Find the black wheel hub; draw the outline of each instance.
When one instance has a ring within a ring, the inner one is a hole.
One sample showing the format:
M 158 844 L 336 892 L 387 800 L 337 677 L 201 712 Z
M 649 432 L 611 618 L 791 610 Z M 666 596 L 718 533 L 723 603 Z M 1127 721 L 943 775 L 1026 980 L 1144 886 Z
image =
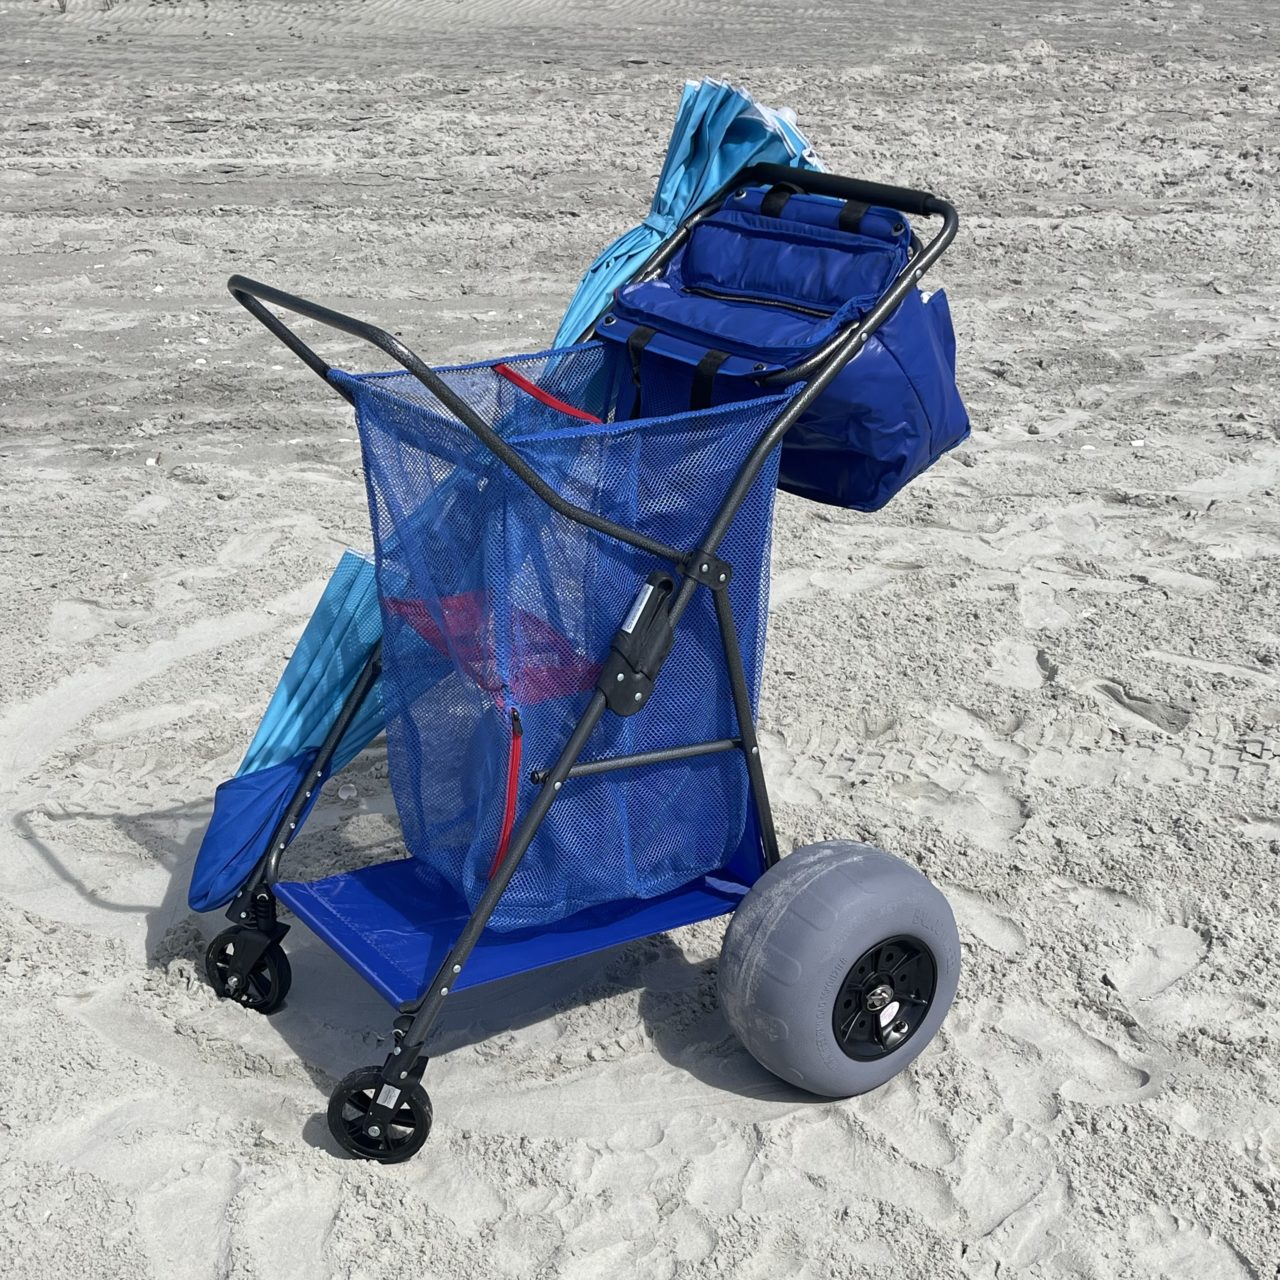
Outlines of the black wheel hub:
M 858 958 L 845 976 L 835 1000 L 832 1017 L 833 1033 L 843 1052 L 852 1059 L 867 1061 L 883 1058 L 901 1048 L 923 1024 L 934 999 L 937 972 L 933 954 L 921 940 L 900 935 L 877 944 Z
M 282 1004 L 291 983 L 291 972 L 287 957 L 277 942 L 271 942 L 251 965 L 245 965 L 237 958 L 237 949 L 248 945 L 245 930 L 235 928 L 224 931 L 213 940 L 206 951 L 206 975 L 217 994 L 222 998 L 234 1000 L 247 1008 L 264 1013 L 274 1012 Z
M 394 1093 L 389 1106 L 379 1106 L 379 1100 L 388 1097 L 380 1069 L 368 1068 L 352 1073 L 339 1084 L 331 1096 L 327 1117 L 331 1133 L 345 1150 L 358 1157 L 385 1163 L 397 1163 L 407 1159 L 419 1150 L 429 1134 L 432 1122 L 432 1107 L 427 1093 L 416 1083 Z

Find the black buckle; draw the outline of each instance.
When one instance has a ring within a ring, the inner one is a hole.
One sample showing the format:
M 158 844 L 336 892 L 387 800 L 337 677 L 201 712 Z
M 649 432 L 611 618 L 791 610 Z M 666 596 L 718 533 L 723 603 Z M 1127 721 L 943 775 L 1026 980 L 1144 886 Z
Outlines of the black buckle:
M 621 716 L 632 715 L 644 706 L 652 692 L 654 682 L 671 648 L 674 638 L 667 603 L 674 586 L 672 579 L 663 573 L 653 573 L 642 587 L 614 639 L 597 685 L 611 711 Z

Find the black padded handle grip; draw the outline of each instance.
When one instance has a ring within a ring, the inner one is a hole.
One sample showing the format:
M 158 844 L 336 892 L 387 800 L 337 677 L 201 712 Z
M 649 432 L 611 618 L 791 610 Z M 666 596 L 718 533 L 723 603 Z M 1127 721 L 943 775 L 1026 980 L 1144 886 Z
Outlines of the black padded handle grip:
M 919 216 L 942 216 L 949 207 L 946 202 L 926 192 L 843 177 L 833 174 L 774 164 L 760 164 L 743 171 L 736 180 L 740 184 L 772 183 L 785 184 L 809 193 L 856 201 L 864 204 L 884 206 Z

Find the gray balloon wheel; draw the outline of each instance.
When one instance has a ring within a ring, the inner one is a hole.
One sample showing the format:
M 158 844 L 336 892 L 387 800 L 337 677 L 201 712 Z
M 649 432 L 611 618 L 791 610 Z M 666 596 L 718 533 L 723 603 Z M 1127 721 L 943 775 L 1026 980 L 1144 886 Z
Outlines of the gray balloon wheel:
M 959 938 L 951 910 L 943 894 L 911 865 L 869 845 L 834 840 L 799 849 L 771 868 L 750 890 L 732 918 L 722 948 L 718 982 L 722 1007 L 734 1032 L 761 1065 L 798 1087 L 822 1096 L 847 1097 L 875 1089 L 909 1066 L 935 1035 L 954 1000 L 960 969 Z

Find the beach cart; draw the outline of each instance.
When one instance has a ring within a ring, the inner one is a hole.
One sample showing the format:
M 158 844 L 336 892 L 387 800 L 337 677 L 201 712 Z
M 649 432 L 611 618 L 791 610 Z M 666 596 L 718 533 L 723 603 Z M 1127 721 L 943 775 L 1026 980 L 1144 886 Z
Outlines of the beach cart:
M 336 1142 L 356 1156 L 394 1163 L 419 1150 L 433 1122 L 422 1080 L 437 1019 L 452 993 L 731 912 L 717 978 L 728 1024 L 763 1066 L 808 1092 L 838 1098 L 874 1089 L 911 1063 L 939 1028 L 955 993 L 960 958 L 955 924 L 943 895 L 911 865 L 862 843 L 830 841 L 779 856 L 755 724 L 766 627 L 774 491 L 873 511 L 967 433 L 946 299 L 919 286 L 957 232 L 954 208 L 930 194 L 780 166 L 750 167 L 676 229 L 572 347 L 436 369 L 383 329 L 238 275 L 228 283 L 233 296 L 356 410 L 376 556 L 347 555 L 299 649 L 269 711 L 246 768 L 222 789 L 192 877 L 192 905 L 225 909 L 231 925 L 209 944 L 207 973 L 220 994 L 270 1014 L 290 988 L 281 904 L 364 976 L 395 1010 L 385 1061 L 350 1073 L 333 1090 L 327 1117 Z M 382 727 L 407 856 L 310 882 L 287 879 L 285 854 L 326 779 Z M 392 372 L 352 373 L 333 368 L 280 315 L 301 316 L 364 341 L 397 366 Z M 301 701 L 307 703 L 307 734 L 279 734 Z M 924 243 L 909 219 L 941 221 Z

